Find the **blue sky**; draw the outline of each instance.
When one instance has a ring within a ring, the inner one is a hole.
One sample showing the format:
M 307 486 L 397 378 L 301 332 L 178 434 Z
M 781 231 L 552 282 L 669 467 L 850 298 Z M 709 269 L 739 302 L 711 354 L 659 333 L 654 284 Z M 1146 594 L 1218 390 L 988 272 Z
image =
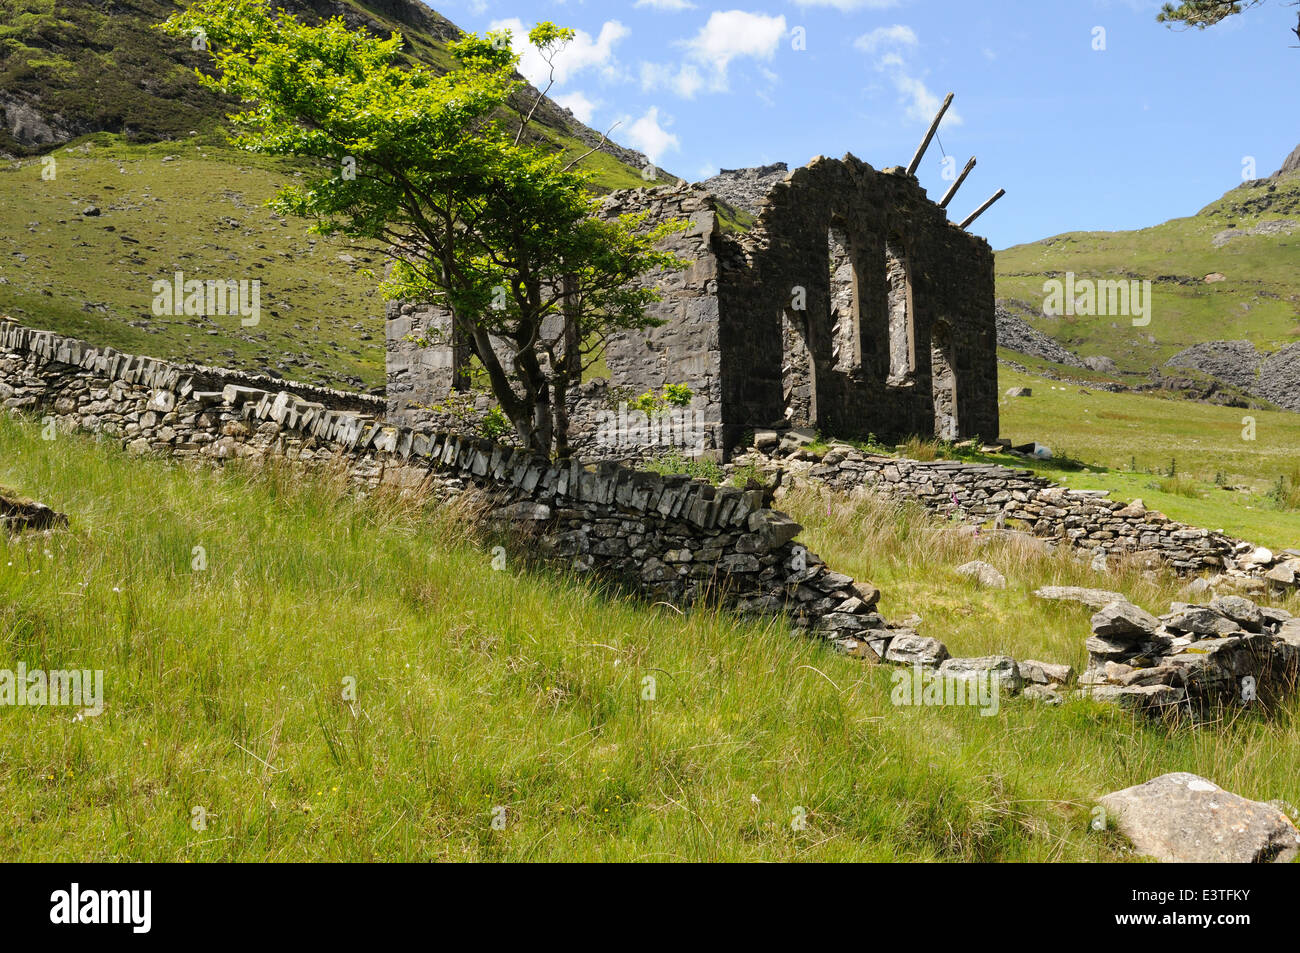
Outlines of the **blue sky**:
M 950 208 L 954 220 L 963 217 L 1001 186 L 1009 193 L 972 228 L 1000 248 L 1072 230 L 1132 229 L 1192 213 L 1243 180 L 1243 170 L 1253 157 L 1256 177 L 1269 176 L 1300 141 L 1300 52 L 1293 34 L 1298 8 L 1275 0 L 1206 31 L 1175 31 L 1155 22 L 1158 0 L 696 0 L 533 0 L 434 0 L 433 7 L 468 31 L 551 20 L 581 32 L 561 57 L 553 96 L 598 130 L 619 122 L 611 137 L 648 153 L 664 168 L 694 181 L 727 169 L 787 160 L 793 168 L 819 154 L 838 157 L 849 151 L 878 168 L 907 163 L 946 91 L 957 98 L 918 174 L 933 198 L 945 191 L 944 154 L 960 169 L 973 153 L 979 163 Z M 544 80 L 535 61 L 525 58 L 522 70 L 534 81 Z

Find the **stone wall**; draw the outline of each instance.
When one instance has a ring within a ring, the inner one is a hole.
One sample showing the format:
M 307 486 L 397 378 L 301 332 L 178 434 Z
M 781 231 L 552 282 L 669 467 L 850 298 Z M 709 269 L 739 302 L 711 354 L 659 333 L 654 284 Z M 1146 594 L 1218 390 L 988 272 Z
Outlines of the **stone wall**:
M 759 451 L 735 459 L 737 464 L 755 463 L 762 469 L 783 469 L 843 492 L 862 490 L 917 502 L 936 513 L 970 523 L 1022 528 L 1036 536 L 1107 557 L 1144 557 L 1153 566 L 1162 563 L 1181 573 L 1226 572 L 1276 583 L 1280 589 L 1295 586 L 1300 570 L 1300 550 L 1276 554 L 1218 532 L 1187 526 L 1146 508 L 1140 501 L 1126 503 L 1110 499 L 1107 491 L 1069 489 L 1027 470 L 957 461 L 924 462 L 865 453 L 842 444 L 819 456 L 798 449 L 793 458 L 772 458 Z
M 691 388 L 700 426 L 702 450 L 715 452 L 719 446 L 721 394 L 716 259 L 711 248 L 717 219 L 710 195 L 689 185 L 615 191 L 601 200 L 598 215 L 609 220 L 628 213 L 646 213 L 645 230 L 676 219 L 685 223 L 685 229 L 665 239 L 659 247 L 677 254 L 686 264 L 681 270 L 646 275 L 641 284 L 658 289 L 661 299 L 646 306 L 646 314 L 663 324 L 643 331 L 623 331 L 610 334 L 603 357 L 614 387 L 587 386 L 570 403 L 573 444 L 602 457 L 593 440 L 601 411 L 616 409 L 619 402 L 651 390 L 660 394 L 666 384 L 684 384 Z M 445 410 L 438 409 L 469 366 L 470 350 L 453 331 L 449 312 L 439 306 L 392 302 L 387 308 L 387 415 L 393 422 L 413 426 L 446 426 L 450 418 Z M 480 413 L 495 403 L 487 394 L 473 396 Z M 637 457 L 634 447 L 624 456 Z
M 723 236 L 719 243 L 724 442 L 734 447 L 747 427 L 765 427 L 783 419 L 839 436 L 900 439 L 911 434 L 998 437 L 997 379 L 992 250 L 985 241 L 949 223 L 945 214 L 903 170 L 879 171 L 849 155 L 840 161 L 820 157 L 785 177 L 762 202 L 757 224 L 745 234 Z M 795 328 L 812 360 L 792 359 L 783 328 Z M 801 395 L 811 391 L 811 410 Z
M 536 552 L 578 572 L 596 572 L 653 598 L 685 606 L 705 601 L 729 605 L 745 613 L 786 615 L 794 625 L 834 639 L 868 632 L 885 644 L 898 632 L 873 611 L 880 592 L 833 571 L 794 540 L 801 527 L 786 516 L 762 506 L 762 494 L 603 463 L 593 468 L 576 461 L 560 465 L 511 447 L 448 431 L 417 431 L 347 407 L 335 409 L 296 393 L 247 387 L 244 376 L 206 367 L 196 371 L 5 322 L 0 324 L 0 394 L 5 408 L 51 419 L 58 428 L 92 431 L 120 441 L 129 450 L 211 462 L 274 456 L 302 464 L 342 466 L 362 486 L 427 487 L 446 497 L 474 490 L 491 505 L 491 515 L 529 529 L 537 538 Z M 315 389 L 303 388 L 308 397 L 327 397 Z
M 513 525 L 526 539 L 529 553 L 575 572 L 600 574 L 650 599 L 680 605 L 719 604 L 753 616 L 780 617 L 857 659 L 935 670 L 944 679 L 961 681 L 995 676 L 1002 691 L 1056 702 L 1075 676 L 1068 666 L 1005 657 L 952 658 L 943 643 L 878 615 L 879 591 L 834 571 L 797 542 L 798 523 L 763 505 L 763 494 L 631 469 L 611 462 L 560 464 L 462 433 L 395 426 L 365 410 L 373 400 L 304 386 L 300 393 L 247 386 L 248 376 L 215 368 L 187 368 L 0 321 L 0 399 L 6 410 L 40 416 L 57 427 L 99 433 L 131 450 L 217 464 L 230 460 L 278 458 L 305 466 L 340 468 L 360 487 L 424 488 L 445 499 L 469 494 L 485 505 L 488 518 Z M 1088 646 L 1094 662 L 1080 686 L 1098 699 L 1145 708 L 1173 706 L 1199 693 L 1211 701 L 1231 693 L 1230 675 L 1248 674 L 1271 692 L 1294 688 L 1300 632 L 1281 610 L 1242 610 L 1244 600 L 1215 602 L 1248 631 L 1244 635 L 1224 621 L 1180 604 L 1162 620 L 1148 620 L 1116 594 L 1064 589 L 1061 595 L 1105 606 Z M 1134 539 L 1196 567 L 1231 564 L 1226 537 L 1184 527 L 1153 514 L 1126 513 L 1096 494 L 1066 492 L 1026 471 L 868 456 L 839 446 L 816 461 L 782 461 L 843 490 L 872 487 L 979 520 L 1009 514 L 1034 522 L 1035 531 L 1063 525 L 1061 537 L 1079 545 Z M 1129 645 L 1166 637 L 1176 658 L 1148 677 Z M 1267 641 L 1249 641 L 1256 614 L 1268 622 Z M 1208 645 L 1220 650 L 1209 665 L 1198 661 Z M 1197 643 L 1204 626 L 1218 641 Z

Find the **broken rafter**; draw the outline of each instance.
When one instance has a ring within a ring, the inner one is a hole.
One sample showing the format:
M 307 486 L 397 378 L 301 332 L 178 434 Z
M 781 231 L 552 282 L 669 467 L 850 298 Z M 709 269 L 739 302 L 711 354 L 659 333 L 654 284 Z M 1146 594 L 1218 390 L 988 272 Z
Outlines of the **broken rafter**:
M 996 193 L 985 202 L 969 216 L 958 226 L 964 230 L 997 201 L 1006 194 L 1005 189 L 999 189 Z
M 945 98 L 927 133 L 906 170 L 908 175 L 914 175 L 930 143 L 935 135 L 944 116 L 954 98 L 954 93 L 949 92 Z
M 940 208 L 946 208 L 976 164 L 976 158 L 972 156 L 959 176 L 947 192 L 939 203 Z

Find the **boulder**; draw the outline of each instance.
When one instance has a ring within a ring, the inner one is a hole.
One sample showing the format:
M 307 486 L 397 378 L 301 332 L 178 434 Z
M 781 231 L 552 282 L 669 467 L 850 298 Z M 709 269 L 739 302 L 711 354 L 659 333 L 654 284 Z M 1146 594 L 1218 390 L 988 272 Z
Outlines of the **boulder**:
M 995 567 L 985 562 L 976 560 L 964 564 L 955 570 L 958 574 L 975 580 L 979 586 L 986 588 L 1005 589 L 1007 585 L 1007 580 Z
M 1018 664 L 1014 658 L 1007 656 L 988 656 L 990 657 L 948 658 L 939 665 L 940 677 L 967 680 L 973 680 L 982 677 L 995 678 L 1000 690 L 1010 695 L 1019 694 L 1024 683 Z
M 1095 635 L 1108 639 L 1118 639 L 1139 640 L 1153 636 L 1160 626 L 1160 621 L 1144 610 L 1126 601 L 1118 600 L 1107 604 L 1091 618 L 1091 626 Z
M 1165 862 L 1236 863 L 1291 862 L 1300 852 L 1300 832 L 1286 815 L 1276 807 L 1235 795 L 1194 774 L 1178 771 L 1102 797 L 1098 802 L 1139 852 Z
M 1022 677 L 1026 683 L 1045 685 L 1057 684 L 1068 685 L 1074 680 L 1075 672 L 1071 665 L 1048 663 L 1029 659 L 1019 661 L 1018 666 Z
M 1264 616 L 1260 608 L 1254 603 L 1242 597 L 1229 595 L 1214 598 L 1210 604 L 1210 608 L 1236 623 L 1241 627 L 1250 631 L 1260 631 L 1264 622 Z
M 1047 586 L 1034 591 L 1034 595 L 1040 598 L 1049 600 L 1078 602 L 1095 610 L 1100 610 L 1110 603 L 1125 601 L 1125 597 L 1119 593 L 1097 589 L 1069 586 Z
M 922 636 L 910 630 L 900 630 L 891 640 L 885 654 L 885 660 L 894 664 L 912 665 L 917 664 L 929 667 L 937 666 L 950 657 L 945 645 L 938 640 Z
M 1243 630 L 1236 622 L 1209 607 L 1201 606 L 1187 606 L 1168 615 L 1163 620 L 1168 627 L 1177 631 L 1192 633 L 1196 635 L 1220 637 L 1238 633 Z
M 1114 704 L 1126 709 L 1149 712 L 1160 712 L 1178 705 L 1184 700 L 1186 694 L 1183 689 L 1162 684 L 1125 686 L 1110 684 L 1096 684 L 1087 688 L 1085 694 L 1096 701 Z

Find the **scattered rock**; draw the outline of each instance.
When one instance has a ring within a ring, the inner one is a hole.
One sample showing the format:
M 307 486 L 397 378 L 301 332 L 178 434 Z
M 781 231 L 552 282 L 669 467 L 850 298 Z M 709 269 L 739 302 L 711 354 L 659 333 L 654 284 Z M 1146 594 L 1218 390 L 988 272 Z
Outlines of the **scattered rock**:
M 1018 662 L 1019 671 L 1025 682 L 1040 685 L 1067 685 L 1074 681 L 1075 673 L 1073 667 L 1065 664 L 1054 664 L 1029 659 Z
M 1121 593 L 1103 590 L 1069 586 L 1047 586 L 1034 591 L 1034 595 L 1047 600 L 1068 601 L 1078 602 L 1095 610 L 1100 610 L 1110 603 L 1127 601 Z
M 948 650 L 943 643 L 935 639 L 922 636 L 909 630 L 902 630 L 891 639 L 885 654 L 885 660 L 896 664 L 909 665 L 917 664 L 928 667 L 937 666 L 950 657 Z
M 1127 640 L 1146 638 L 1153 635 L 1160 626 L 1160 621 L 1150 614 L 1126 601 L 1117 600 L 1109 603 L 1092 617 L 1091 624 L 1094 634 L 1104 638 Z
M 1165 862 L 1232 863 L 1291 862 L 1300 850 L 1300 832 L 1286 815 L 1276 807 L 1235 795 L 1194 774 L 1182 772 L 1167 774 L 1141 784 L 1103 796 L 1098 802 L 1139 852 Z
M 6 490 L 0 492 L 0 522 L 6 531 L 15 532 L 26 530 L 47 530 L 65 526 L 69 523 L 67 516 L 54 510 L 42 503 L 25 498 Z
M 1007 580 L 996 568 L 986 562 L 975 560 L 958 567 L 955 571 L 960 575 L 974 579 L 982 588 L 1006 589 Z
M 949 658 L 939 664 L 939 673 L 941 677 L 969 680 L 985 677 L 996 678 L 1000 691 L 1004 691 L 1009 695 L 1019 694 L 1024 683 L 1019 667 L 1015 659 L 1008 656 L 989 656 L 991 657 Z

